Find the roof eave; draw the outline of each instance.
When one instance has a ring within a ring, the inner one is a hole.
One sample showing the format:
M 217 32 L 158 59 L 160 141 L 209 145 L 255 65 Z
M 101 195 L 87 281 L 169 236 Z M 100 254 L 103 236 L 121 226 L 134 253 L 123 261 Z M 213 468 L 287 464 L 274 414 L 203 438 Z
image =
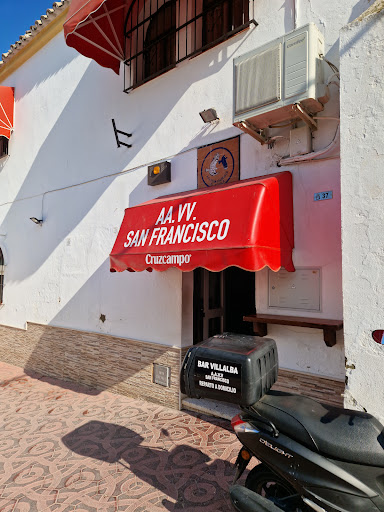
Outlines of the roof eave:
M 70 0 L 63 0 L 60 2 L 55 2 L 52 8 L 47 10 L 47 14 L 42 16 L 24 35 L 20 36 L 19 40 L 15 44 L 11 45 L 10 50 L 2 55 L 3 60 L 0 63 L 0 83 L 2 82 L 44 46 L 63 29 L 63 25 L 69 8 Z

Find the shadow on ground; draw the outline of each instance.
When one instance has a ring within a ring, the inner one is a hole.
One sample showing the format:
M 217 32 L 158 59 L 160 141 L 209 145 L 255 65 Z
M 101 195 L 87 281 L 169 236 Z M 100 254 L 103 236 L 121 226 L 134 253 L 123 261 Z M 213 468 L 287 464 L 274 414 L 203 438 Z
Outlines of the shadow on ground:
M 64 436 L 62 440 L 66 447 L 82 457 L 87 457 L 112 464 L 117 463 L 121 465 L 122 471 L 127 470 L 135 475 L 131 490 L 137 493 L 144 482 L 168 497 L 162 499 L 162 506 L 167 510 L 195 510 L 199 506 L 205 506 L 204 510 L 222 510 L 220 504 L 223 500 L 228 504 L 228 487 L 234 474 L 234 465 L 227 461 L 218 459 L 214 460 L 198 449 L 186 444 L 173 444 L 170 432 L 164 428 L 158 429 L 158 439 L 154 440 L 152 430 L 150 440 L 144 426 L 142 435 L 121 425 L 99 421 L 90 421 Z

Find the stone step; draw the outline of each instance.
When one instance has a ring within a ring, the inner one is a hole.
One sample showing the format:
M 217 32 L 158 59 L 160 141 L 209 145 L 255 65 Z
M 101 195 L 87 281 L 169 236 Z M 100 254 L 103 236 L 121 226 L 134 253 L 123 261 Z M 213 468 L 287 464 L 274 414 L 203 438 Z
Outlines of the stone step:
M 241 412 L 241 408 L 236 405 L 209 399 L 204 399 L 184 398 L 182 401 L 182 409 L 198 412 L 220 418 L 226 419 L 230 421 L 233 417 Z

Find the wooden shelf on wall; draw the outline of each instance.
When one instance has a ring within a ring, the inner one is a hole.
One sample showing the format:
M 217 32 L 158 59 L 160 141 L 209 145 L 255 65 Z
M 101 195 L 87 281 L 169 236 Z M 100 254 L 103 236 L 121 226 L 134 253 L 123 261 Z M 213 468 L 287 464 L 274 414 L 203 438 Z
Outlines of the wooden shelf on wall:
M 302 327 L 319 329 L 323 330 L 323 338 L 326 345 L 330 347 L 334 346 L 336 343 L 336 331 L 343 329 L 343 321 L 339 320 L 331 320 L 320 318 L 309 318 L 278 315 L 262 314 L 244 316 L 243 321 L 252 322 L 255 334 L 262 337 L 267 335 L 267 325 L 272 324 L 296 326 Z

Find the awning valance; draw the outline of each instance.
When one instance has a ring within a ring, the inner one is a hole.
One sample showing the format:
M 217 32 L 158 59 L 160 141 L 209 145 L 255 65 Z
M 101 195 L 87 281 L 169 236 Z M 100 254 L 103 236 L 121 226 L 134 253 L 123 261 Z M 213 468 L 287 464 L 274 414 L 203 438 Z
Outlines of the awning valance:
M 9 139 L 13 129 L 14 117 L 14 90 L 12 87 L 0 86 L 0 136 L 3 136 Z
M 125 210 L 125 215 L 110 257 L 110 268 L 112 272 L 125 270 L 138 271 L 155 269 L 162 272 L 173 266 L 187 272 L 199 267 L 214 271 L 220 271 L 230 266 L 236 266 L 249 271 L 257 271 L 267 266 L 276 271 L 283 267 L 289 271 L 295 271 L 292 260 L 292 251 L 294 243 L 293 230 L 292 182 L 291 173 L 287 171 L 280 173 L 220 186 L 162 197 Z
M 72 0 L 64 26 L 64 34 L 67 45 L 74 48 L 81 54 L 94 60 L 103 67 L 111 68 L 119 75 L 120 61 L 124 60 L 124 33 L 126 13 L 133 0 Z

